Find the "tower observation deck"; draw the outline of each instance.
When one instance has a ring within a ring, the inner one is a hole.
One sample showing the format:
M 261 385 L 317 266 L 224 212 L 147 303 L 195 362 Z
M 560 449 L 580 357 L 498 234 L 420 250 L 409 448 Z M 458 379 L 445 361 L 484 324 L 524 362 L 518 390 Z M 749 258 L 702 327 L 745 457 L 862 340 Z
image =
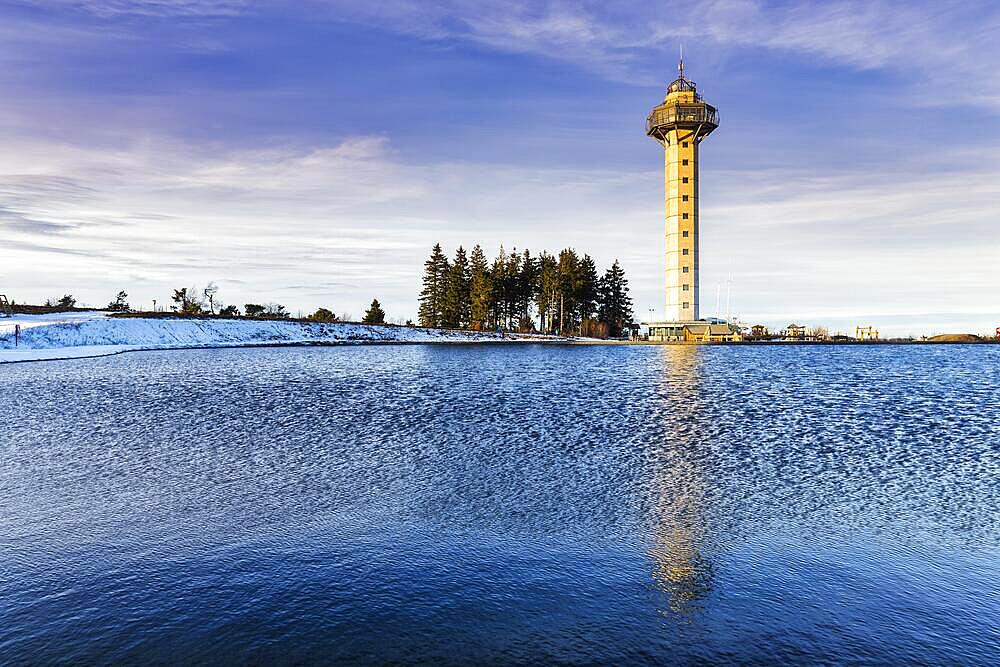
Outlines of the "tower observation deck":
M 668 85 L 663 102 L 652 109 L 646 120 L 646 134 L 656 140 L 664 149 L 665 179 L 666 295 L 664 324 L 675 323 L 679 325 L 699 321 L 699 145 L 720 123 L 717 109 L 704 101 L 697 91 L 696 84 L 685 76 L 682 59 L 678 66 L 678 77 Z M 661 327 L 659 335 L 670 337 L 672 327 Z

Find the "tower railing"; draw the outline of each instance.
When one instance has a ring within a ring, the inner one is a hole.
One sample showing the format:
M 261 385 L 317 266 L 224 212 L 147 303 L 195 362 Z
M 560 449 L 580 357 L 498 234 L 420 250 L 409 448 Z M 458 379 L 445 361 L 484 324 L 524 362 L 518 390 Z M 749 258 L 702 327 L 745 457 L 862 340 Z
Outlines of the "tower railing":
M 656 107 L 647 118 L 646 129 L 647 133 L 660 126 L 680 124 L 705 124 L 718 125 L 718 111 L 709 105 L 701 104 L 697 105 L 676 105 L 665 107 Z

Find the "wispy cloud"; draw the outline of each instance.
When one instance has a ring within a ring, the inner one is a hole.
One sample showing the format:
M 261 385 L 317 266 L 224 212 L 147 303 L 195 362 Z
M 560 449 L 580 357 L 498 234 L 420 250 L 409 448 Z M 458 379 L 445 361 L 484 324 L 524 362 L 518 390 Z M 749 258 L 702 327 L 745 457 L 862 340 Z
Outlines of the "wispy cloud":
M 131 16 L 176 17 L 201 17 L 234 16 L 244 12 L 252 5 L 246 0 L 47 0 L 43 2 L 33 2 L 32 4 L 47 7 L 59 6 L 89 13 L 102 17 Z
M 65 222 L 43 220 L 31 217 L 19 211 L 0 205 L 0 230 L 7 235 L 11 233 L 20 233 L 28 235 L 44 235 L 55 234 L 73 229 L 75 225 Z
M 460 39 L 515 53 L 526 53 L 577 64 L 609 78 L 640 83 L 659 82 L 663 75 L 664 56 L 672 60 L 680 42 L 702 46 L 702 53 L 733 56 L 736 49 L 755 48 L 794 53 L 860 69 L 884 68 L 913 78 L 914 86 L 940 86 L 948 95 L 930 95 L 923 89 L 925 103 L 941 98 L 1000 109 L 1000 72 L 993 65 L 1000 57 L 1000 46 L 994 36 L 1000 31 L 1000 14 L 990 2 L 912 4 L 880 0 L 812 1 L 782 7 L 751 0 L 684 0 L 667 3 L 527 2 L 485 2 L 470 0 L 431 2 L 398 0 L 376 3 L 359 3 L 348 0 L 321 0 L 314 3 L 329 8 L 333 18 L 357 21 L 430 39 Z

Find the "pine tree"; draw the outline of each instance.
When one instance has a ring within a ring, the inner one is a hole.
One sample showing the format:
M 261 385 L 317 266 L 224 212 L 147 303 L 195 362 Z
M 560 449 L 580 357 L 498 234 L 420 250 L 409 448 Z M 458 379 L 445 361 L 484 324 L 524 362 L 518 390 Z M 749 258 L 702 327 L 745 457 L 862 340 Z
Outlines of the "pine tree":
M 608 324 L 610 336 L 620 336 L 625 326 L 631 323 L 633 318 L 632 301 L 629 295 L 628 282 L 617 258 L 611 268 L 607 270 L 600 282 L 599 293 L 599 319 Z
M 506 329 L 517 329 L 520 312 L 520 284 L 522 269 L 521 262 L 522 258 L 515 247 L 507 259 L 507 265 L 505 273 L 504 296 L 504 306 Z
M 508 286 L 508 257 L 502 245 L 493 263 L 490 273 L 492 285 L 491 314 L 490 328 L 498 328 L 504 326 L 507 316 L 506 310 Z
M 472 251 L 470 259 L 470 282 L 469 287 L 470 327 L 476 330 L 483 330 L 487 328 L 491 308 L 492 296 L 492 282 L 487 259 L 480 245 L 476 244 Z
M 128 312 L 131 310 L 128 301 L 128 296 L 125 290 L 121 290 L 117 295 L 115 300 L 109 303 L 106 309 L 113 312 Z
M 551 333 L 554 329 L 554 319 L 555 306 L 558 301 L 559 284 L 558 275 L 558 265 L 555 257 L 548 253 L 543 251 L 538 260 L 538 269 L 537 286 L 535 300 L 536 307 L 539 313 L 542 332 Z
M 559 303 L 555 305 L 557 310 L 560 334 L 576 330 L 579 319 L 579 298 L 581 281 L 580 274 L 580 262 L 579 258 L 573 249 L 565 249 L 560 252 L 558 262 L 559 286 Z
M 521 270 L 518 283 L 518 304 L 520 320 L 518 329 L 525 330 L 533 329 L 533 320 L 530 314 L 531 305 L 534 300 L 538 285 L 538 274 L 539 270 L 538 261 L 532 257 L 530 251 L 526 250 L 522 253 Z
M 188 315 L 195 315 L 203 313 L 204 305 L 199 296 L 195 287 L 183 288 L 175 290 L 171 300 L 177 305 L 171 306 L 172 310 Z
M 594 260 L 589 255 L 585 254 L 579 265 L 579 280 L 577 300 L 580 320 L 592 319 L 595 315 L 597 308 L 599 278 Z
M 460 246 L 456 252 L 455 259 L 449 269 L 442 310 L 443 316 L 442 326 L 454 328 L 468 327 L 470 306 L 470 269 L 464 248 Z
M 419 318 L 422 326 L 431 327 L 441 327 L 443 319 L 443 309 L 449 269 L 449 263 L 441 248 L 440 244 L 436 243 L 433 248 L 430 257 L 425 263 L 425 268 L 423 280 L 423 288 L 420 295 Z
M 324 307 L 320 307 L 312 314 L 306 318 L 312 321 L 327 323 L 339 321 L 338 320 L 337 316 L 330 310 Z M 223 314 L 221 310 L 219 314 Z
M 364 316 L 363 323 L 368 324 L 383 324 L 385 320 L 385 313 L 377 299 L 374 299 Z

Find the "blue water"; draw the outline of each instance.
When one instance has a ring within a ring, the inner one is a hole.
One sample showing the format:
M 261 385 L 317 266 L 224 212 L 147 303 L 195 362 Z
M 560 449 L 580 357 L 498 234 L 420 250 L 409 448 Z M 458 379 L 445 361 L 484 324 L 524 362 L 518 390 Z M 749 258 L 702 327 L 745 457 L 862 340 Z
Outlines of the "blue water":
M 762 347 L 494 347 L 396 346 L 147 352 L 110 358 L 0 366 L 0 663 L 471 663 L 684 664 L 695 663 L 1000 664 L 1000 346 Z

